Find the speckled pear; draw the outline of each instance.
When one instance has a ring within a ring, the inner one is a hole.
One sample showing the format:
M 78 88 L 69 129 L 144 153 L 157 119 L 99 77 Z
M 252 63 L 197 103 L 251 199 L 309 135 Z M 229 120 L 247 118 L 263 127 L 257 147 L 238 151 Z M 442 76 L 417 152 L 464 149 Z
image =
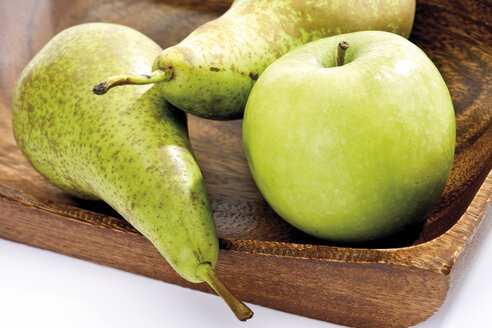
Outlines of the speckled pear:
M 104 79 L 94 87 L 94 93 L 103 94 L 115 85 L 156 83 L 163 96 L 175 106 L 187 112 L 206 118 L 223 120 L 241 118 L 251 89 L 258 77 L 269 64 L 290 50 L 302 44 L 331 35 L 364 30 L 382 30 L 396 33 L 408 38 L 412 28 L 415 11 L 415 0 L 375 0 L 353 1 L 328 0 L 324 1 L 312 0 L 236 0 L 224 15 L 198 28 L 180 43 L 163 51 L 155 60 L 152 74 L 144 76 L 120 75 Z
M 200 170 L 194 158 L 188 136 L 185 115 L 159 96 L 159 91 L 149 85 L 121 88 L 106 97 L 97 97 L 91 91 L 91 85 L 110 72 L 140 74 L 150 72 L 153 59 L 162 49 L 150 39 L 133 29 L 114 24 L 92 23 L 72 27 L 58 34 L 31 60 L 22 73 L 15 90 L 12 104 L 13 131 L 19 147 L 33 166 L 53 184 L 78 197 L 104 200 L 152 242 L 173 268 L 183 277 L 192 282 L 208 282 L 228 303 L 239 318 L 245 320 L 253 313 L 228 292 L 215 275 L 213 269 L 218 257 L 218 241 L 207 194 Z

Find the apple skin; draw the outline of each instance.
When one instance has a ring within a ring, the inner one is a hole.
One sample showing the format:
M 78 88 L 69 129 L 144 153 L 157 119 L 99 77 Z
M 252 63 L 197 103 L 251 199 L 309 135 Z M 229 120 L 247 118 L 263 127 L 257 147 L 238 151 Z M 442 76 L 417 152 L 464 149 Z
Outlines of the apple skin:
M 408 40 L 391 33 L 375 31 L 363 31 L 326 38 L 302 46 L 288 53 L 269 66 L 256 82 L 248 99 L 243 122 L 243 140 L 246 157 L 253 177 L 264 198 L 281 217 L 304 232 L 327 240 L 347 242 L 365 242 L 390 235 L 422 220 L 426 212 L 440 197 L 448 180 L 454 156 L 456 127 L 452 101 L 445 83 L 438 70 L 424 52 Z M 343 66 L 335 67 L 338 44 L 342 41 L 350 42 Z

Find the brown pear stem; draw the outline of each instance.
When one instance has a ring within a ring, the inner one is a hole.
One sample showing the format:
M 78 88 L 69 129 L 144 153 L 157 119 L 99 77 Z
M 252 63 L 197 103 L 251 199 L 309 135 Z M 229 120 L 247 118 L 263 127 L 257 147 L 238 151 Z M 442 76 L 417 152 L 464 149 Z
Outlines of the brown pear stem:
M 137 84 L 137 85 L 144 84 L 149 84 L 158 82 L 169 81 L 172 77 L 173 73 L 173 69 L 158 69 L 149 75 L 127 76 L 124 75 L 112 76 L 103 80 L 96 84 L 93 88 L 93 93 L 100 95 L 104 94 L 113 87 L 120 85 Z
M 345 57 L 346 51 L 350 46 L 350 44 L 349 43 L 345 41 L 341 41 L 338 46 L 336 58 L 336 66 L 340 66 L 344 65 L 345 61 Z
M 234 313 L 239 320 L 243 321 L 247 320 L 253 316 L 253 312 L 242 302 L 235 297 L 227 288 L 221 281 L 215 273 L 210 263 L 203 263 L 198 266 L 197 270 L 197 274 L 214 289 L 217 294 L 223 299 Z

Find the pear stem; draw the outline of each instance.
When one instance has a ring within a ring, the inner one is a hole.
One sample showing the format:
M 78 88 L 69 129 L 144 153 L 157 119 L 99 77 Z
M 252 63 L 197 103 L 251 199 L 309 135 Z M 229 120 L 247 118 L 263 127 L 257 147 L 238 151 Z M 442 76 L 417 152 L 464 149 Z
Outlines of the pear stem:
M 93 88 L 93 93 L 98 95 L 102 95 L 106 93 L 111 88 L 119 85 L 136 84 L 138 85 L 143 84 L 147 84 L 159 82 L 168 81 L 172 78 L 173 73 L 173 69 L 158 69 L 149 75 L 127 76 L 124 75 L 112 76 L 105 79 L 96 84 Z
M 198 266 L 197 270 L 197 274 L 214 289 L 214 290 L 227 304 L 234 313 L 239 320 L 243 321 L 247 320 L 253 316 L 253 312 L 242 302 L 235 297 L 227 288 L 221 281 L 215 273 L 210 263 L 203 263 Z
M 345 57 L 346 51 L 350 46 L 350 44 L 349 43 L 345 41 L 341 41 L 338 46 L 337 50 L 336 61 L 336 66 L 340 66 L 344 65 L 345 61 Z

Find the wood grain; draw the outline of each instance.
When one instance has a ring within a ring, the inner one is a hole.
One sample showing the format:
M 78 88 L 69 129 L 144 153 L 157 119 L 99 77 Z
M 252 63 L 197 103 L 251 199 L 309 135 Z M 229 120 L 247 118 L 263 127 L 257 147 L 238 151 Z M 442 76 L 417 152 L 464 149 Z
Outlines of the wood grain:
M 419 0 L 411 40 L 426 52 L 440 70 L 449 88 L 455 108 L 457 123 L 457 145 L 451 178 L 438 204 L 430 211 L 422 224 L 390 238 L 365 245 L 334 244 L 310 237 L 282 221 L 260 195 L 250 175 L 242 149 L 241 121 L 215 122 L 189 116 L 190 137 L 209 192 L 220 239 L 221 252 L 217 270 L 234 292 L 243 300 L 302 315 L 352 326 L 408 326 L 425 320 L 440 307 L 450 289 L 456 285 L 479 244 L 491 227 L 492 215 L 485 213 L 492 201 L 492 61 L 492 5 L 486 1 Z M 76 24 L 94 21 L 112 22 L 130 26 L 148 35 L 165 48 L 177 43 L 198 26 L 217 17 L 229 7 L 231 1 L 81 0 L 68 2 L 59 0 L 0 1 L 0 237 L 20 242 L 192 288 L 210 292 L 206 286 L 187 283 L 176 275 L 149 243 L 113 210 L 102 202 L 84 201 L 71 197 L 47 183 L 26 161 L 15 144 L 10 124 L 10 103 L 15 82 L 24 66 L 50 38 L 63 29 Z

